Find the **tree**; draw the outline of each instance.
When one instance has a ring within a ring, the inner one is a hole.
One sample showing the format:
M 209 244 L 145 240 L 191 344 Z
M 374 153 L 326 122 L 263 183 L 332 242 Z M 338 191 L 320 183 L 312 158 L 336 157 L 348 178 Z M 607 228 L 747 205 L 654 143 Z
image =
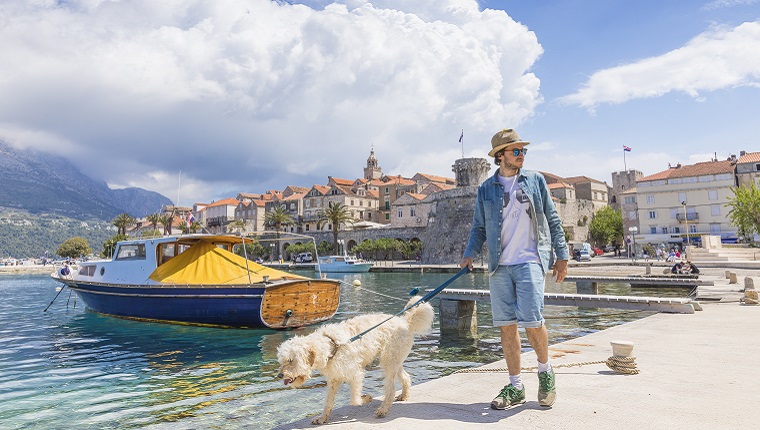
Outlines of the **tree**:
M 594 216 L 589 225 L 589 233 L 595 244 L 599 246 L 614 242 L 623 237 L 623 226 L 621 213 L 609 207 L 602 207 Z
M 323 225 L 328 224 L 331 226 L 334 240 L 333 245 L 334 249 L 338 249 L 338 234 L 341 224 L 348 224 L 352 225 L 357 222 L 347 205 L 339 202 L 336 203 L 330 202 L 327 207 L 320 215 L 320 217 L 317 223 L 317 228 L 320 229 Z
M 135 219 L 127 213 L 123 213 L 118 215 L 111 221 L 112 225 L 116 226 L 118 230 L 118 234 L 122 234 L 122 235 L 126 236 L 126 230 L 131 226 L 135 225 Z
M 146 220 L 148 221 L 151 226 L 153 230 L 157 230 L 157 226 L 161 221 L 161 215 L 158 213 L 153 213 L 146 216 Z
M 56 253 L 62 257 L 71 258 L 79 258 L 90 254 L 92 251 L 89 245 L 85 239 L 81 237 L 74 237 L 67 240 L 60 245 Z
M 279 237 L 280 239 L 280 233 L 282 226 L 294 223 L 292 216 L 287 211 L 283 205 L 274 204 L 272 211 L 266 212 L 264 221 L 267 226 L 272 227 L 275 231 L 277 242 L 277 254 L 272 257 L 276 259 L 278 255 L 281 255 Z
M 232 231 L 236 231 L 241 234 L 245 232 L 247 227 L 246 224 L 245 220 L 241 219 L 238 219 L 228 224 L 228 226 Z
M 112 258 L 116 247 L 117 242 L 122 241 L 127 239 L 126 235 L 117 234 L 103 243 L 103 250 L 101 253 L 101 258 Z
M 728 214 L 729 221 L 737 227 L 739 236 L 750 240 L 755 233 L 760 234 L 760 192 L 754 183 L 749 187 L 743 186 L 730 189 L 734 195 L 726 205 L 731 208 Z

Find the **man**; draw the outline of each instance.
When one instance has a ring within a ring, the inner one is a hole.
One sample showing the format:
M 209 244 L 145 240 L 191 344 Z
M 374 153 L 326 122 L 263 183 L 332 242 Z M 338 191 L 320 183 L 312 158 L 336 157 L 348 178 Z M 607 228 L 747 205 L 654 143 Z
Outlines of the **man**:
M 493 320 L 494 325 L 500 328 L 502 345 L 509 373 L 510 383 L 503 388 L 490 405 L 495 409 L 505 409 L 525 402 L 525 389 L 522 382 L 520 357 L 521 347 L 518 325 L 524 327 L 529 341 L 537 355 L 539 383 L 538 401 L 541 406 L 551 406 L 556 399 L 555 376 L 548 359 L 548 336 L 543 317 L 544 278 L 551 267 L 557 282 L 561 282 L 567 274 L 568 250 L 562 226 L 544 178 L 540 173 L 522 169 L 529 142 L 521 141 L 514 129 L 504 129 L 494 135 L 491 141 L 492 149 L 488 154 L 499 167 L 498 171 L 480 185 L 468 243 L 460 266 L 472 269 L 473 258 L 480 252 L 484 242 L 488 248 L 488 268 Z M 555 252 L 557 261 L 552 264 Z

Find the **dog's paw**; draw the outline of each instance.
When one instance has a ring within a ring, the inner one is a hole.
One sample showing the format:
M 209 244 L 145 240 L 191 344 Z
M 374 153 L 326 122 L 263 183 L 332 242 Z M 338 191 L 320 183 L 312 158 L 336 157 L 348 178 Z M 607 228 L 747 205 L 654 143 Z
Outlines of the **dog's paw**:
M 390 409 L 382 408 L 383 407 L 379 408 L 375 411 L 375 415 L 379 418 L 385 417 L 389 410 Z
M 364 405 L 365 405 L 372 402 L 373 399 L 372 396 L 367 394 L 363 394 L 361 397 L 361 404 Z
M 314 418 L 311 423 L 314 425 L 318 425 L 325 424 L 327 421 L 327 419 L 321 416 Z
M 409 395 L 404 393 L 400 393 L 395 399 L 397 401 L 404 401 L 408 399 L 409 397 Z

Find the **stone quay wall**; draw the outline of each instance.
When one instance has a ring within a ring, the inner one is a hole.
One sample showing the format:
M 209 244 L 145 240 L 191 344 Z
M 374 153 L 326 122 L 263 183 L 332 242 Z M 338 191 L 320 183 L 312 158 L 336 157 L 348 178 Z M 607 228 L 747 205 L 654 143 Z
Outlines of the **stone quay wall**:
M 447 264 L 458 263 L 462 258 L 471 227 L 475 201 L 477 193 L 477 187 L 463 187 L 431 194 L 429 203 L 426 199 L 426 204 L 430 204 L 430 210 L 422 227 L 384 228 L 363 229 L 340 231 L 337 239 L 345 241 L 349 249 L 367 239 L 375 240 L 382 238 L 401 239 L 405 241 L 417 239 L 423 243 L 423 250 L 420 261 L 425 264 Z M 302 233 L 313 237 L 317 243 L 324 241 L 332 243 L 333 237 L 332 232 L 312 232 Z

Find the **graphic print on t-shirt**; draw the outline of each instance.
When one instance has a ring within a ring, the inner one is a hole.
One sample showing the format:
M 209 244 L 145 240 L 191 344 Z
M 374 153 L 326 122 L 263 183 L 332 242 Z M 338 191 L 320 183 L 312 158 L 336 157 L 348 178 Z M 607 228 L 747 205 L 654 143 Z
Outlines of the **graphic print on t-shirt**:
M 504 189 L 503 198 L 502 227 L 501 235 L 502 243 L 502 252 L 500 258 L 500 264 L 517 264 L 531 262 L 540 262 L 537 252 L 537 248 L 531 219 L 530 198 L 517 183 L 517 177 L 498 177 Z

